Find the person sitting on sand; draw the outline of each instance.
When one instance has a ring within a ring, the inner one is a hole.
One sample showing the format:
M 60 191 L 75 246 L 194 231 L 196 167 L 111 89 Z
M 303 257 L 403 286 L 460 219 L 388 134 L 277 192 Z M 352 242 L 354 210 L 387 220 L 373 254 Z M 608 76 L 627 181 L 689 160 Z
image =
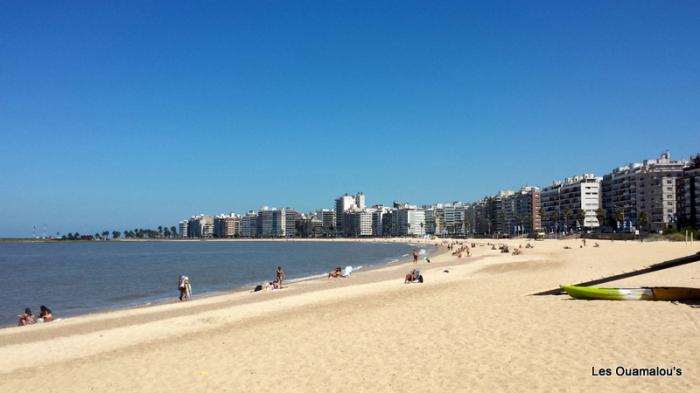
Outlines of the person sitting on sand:
M 595 242 L 593 247 L 596 248 L 601 246 L 596 242 Z
M 332 278 L 330 277 L 336 278 L 343 277 L 341 267 L 336 267 L 334 271 L 328 273 L 328 278 Z
M 272 289 L 280 289 L 282 288 L 281 281 L 278 279 L 276 279 L 276 280 L 272 282 Z
M 417 281 L 421 283 L 423 282 L 423 278 L 419 269 L 414 269 L 406 275 L 404 283 L 408 283 L 415 282 Z
M 512 253 L 512 255 L 521 255 L 523 252 L 521 248 L 516 248 Z
M 39 318 L 44 322 L 49 322 L 53 320 L 53 318 L 52 313 L 50 309 L 44 305 L 40 305 L 40 313 Z
M 18 316 L 18 326 L 25 326 L 34 324 L 36 321 L 34 317 L 30 308 L 25 308 L 24 313 L 25 314 L 19 315 Z

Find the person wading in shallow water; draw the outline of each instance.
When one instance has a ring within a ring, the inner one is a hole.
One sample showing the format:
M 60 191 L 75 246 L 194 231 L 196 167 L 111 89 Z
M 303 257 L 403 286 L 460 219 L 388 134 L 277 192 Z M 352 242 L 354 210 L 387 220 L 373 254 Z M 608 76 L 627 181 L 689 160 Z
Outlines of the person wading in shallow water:
M 412 252 L 413 258 L 413 263 L 416 264 L 418 263 L 418 255 L 419 255 L 417 250 L 415 249 L 414 248 Z
M 281 287 L 282 289 L 282 284 L 285 277 L 285 275 L 284 271 L 281 266 L 278 266 L 276 272 L 276 281 L 278 281 L 280 289 Z

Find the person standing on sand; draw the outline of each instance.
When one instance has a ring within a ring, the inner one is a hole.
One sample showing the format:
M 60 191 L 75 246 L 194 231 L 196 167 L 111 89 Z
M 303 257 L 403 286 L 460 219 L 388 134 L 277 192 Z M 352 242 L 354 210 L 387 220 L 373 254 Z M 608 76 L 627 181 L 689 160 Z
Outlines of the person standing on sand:
M 279 287 L 282 288 L 282 283 L 285 277 L 285 275 L 284 271 L 281 266 L 278 266 L 276 272 L 276 281 L 280 282 L 279 283 Z
M 186 276 L 182 275 L 178 278 L 179 299 L 181 301 L 183 301 L 187 299 L 187 287 Z
M 412 252 L 413 258 L 413 263 L 416 264 L 418 263 L 418 251 L 415 249 L 414 248 Z

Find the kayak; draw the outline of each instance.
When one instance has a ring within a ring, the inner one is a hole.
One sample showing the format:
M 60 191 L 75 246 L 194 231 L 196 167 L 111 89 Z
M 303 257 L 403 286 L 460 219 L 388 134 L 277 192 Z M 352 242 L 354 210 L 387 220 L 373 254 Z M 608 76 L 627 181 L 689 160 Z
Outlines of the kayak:
M 561 288 L 574 298 L 591 300 L 595 299 L 614 300 L 651 300 L 670 301 L 693 300 L 700 300 L 700 288 L 672 287 L 651 287 L 629 288 L 605 288 L 589 287 L 569 285 L 560 285 Z

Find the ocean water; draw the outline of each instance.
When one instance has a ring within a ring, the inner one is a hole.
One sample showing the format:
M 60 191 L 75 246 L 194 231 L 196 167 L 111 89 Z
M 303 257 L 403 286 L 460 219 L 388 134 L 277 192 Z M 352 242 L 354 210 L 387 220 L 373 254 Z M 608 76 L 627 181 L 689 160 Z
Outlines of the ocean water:
M 0 244 L 0 276 L 4 282 L 0 304 L 0 326 L 10 326 L 16 324 L 17 315 L 29 306 L 37 316 L 41 303 L 51 308 L 56 319 L 102 310 L 135 306 L 178 298 L 177 277 L 182 274 L 189 276 L 193 289 L 193 296 L 236 288 L 249 287 L 274 279 L 276 266 L 284 267 L 287 282 L 325 273 L 337 266 L 362 266 L 366 268 L 394 262 L 407 256 L 416 245 L 392 243 L 310 242 L 207 242 L 96 242 L 12 243 Z

